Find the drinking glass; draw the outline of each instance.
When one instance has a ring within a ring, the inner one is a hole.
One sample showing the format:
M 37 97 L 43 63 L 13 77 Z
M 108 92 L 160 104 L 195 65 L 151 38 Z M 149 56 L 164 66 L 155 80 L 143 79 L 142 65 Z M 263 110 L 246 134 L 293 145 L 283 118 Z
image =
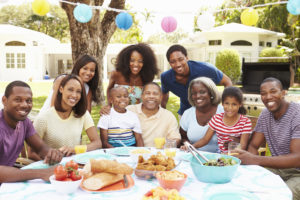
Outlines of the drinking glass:
M 240 143 L 235 142 L 231 141 L 233 142 L 229 142 L 228 147 L 228 155 L 238 155 L 238 153 L 232 153 L 230 152 L 236 149 L 239 149 L 240 147 Z
M 165 138 L 161 137 L 158 137 L 154 139 L 154 142 L 157 149 L 163 149 L 165 142 Z
M 74 149 L 76 154 L 78 154 L 85 153 L 87 150 L 87 145 L 75 145 Z
M 176 140 L 167 139 L 164 147 L 166 149 L 164 150 L 167 157 L 175 157 L 176 155 L 176 149 L 177 145 Z

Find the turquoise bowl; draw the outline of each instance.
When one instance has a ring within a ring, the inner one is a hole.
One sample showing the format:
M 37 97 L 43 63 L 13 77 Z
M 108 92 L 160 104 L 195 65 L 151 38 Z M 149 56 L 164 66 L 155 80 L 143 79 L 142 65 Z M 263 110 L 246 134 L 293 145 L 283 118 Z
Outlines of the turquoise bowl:
M 231 158 L 237 162 L 237 164 L 229 166 L 208 166 L 202 165 L 198 162 L 196 158 L 192 157 L 190 164 L 194 174 L 199 181 L 207 183 L 216 183 L 218 184 L 230 182 L 234 176 L 241 162 L 238 158 L 232 156 L 220 154 L 202 154 L 208 159 L 217 159 L 221 157 L 226 158 Z M 198 155 L 197 155 L 200 160 L 204 163 L 206 162 Z

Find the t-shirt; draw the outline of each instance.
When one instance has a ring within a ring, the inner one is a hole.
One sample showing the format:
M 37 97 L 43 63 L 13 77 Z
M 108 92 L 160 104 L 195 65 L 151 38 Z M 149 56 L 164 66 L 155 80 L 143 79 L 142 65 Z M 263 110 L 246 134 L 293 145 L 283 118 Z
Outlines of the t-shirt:
M 88 110 L 82 117 L 78 118 L 75 117 L 73 111 L 67 119 L 63 119 L 56 113 L 55 107 L 51 107 L 51 108 L 42 113 L 39 114 L 34 121 L 34 126 L 37 132 L 41 137 L 47 145 L 53 148 L 59 148 L 63 146 L 67 146 L 72 147 L 80 144 L 82 129 L 86 130 L 89 128 L 95 126 L 91 116 Z
M 186 131 L 188 139 L 192 144 L 198 141 L 205 136 L 206 133 L 208 128 L 208 123 L 204 126 L 199 125 L 197 121 L 196 114 L 196 109 L 195 107 L 191 107 L 184 112 L 180 120 L 180 125 L 183 130 Z M 215 135 L 214 135 L 208 144 L 200 148 L 198 148 L 198 150 L 216 153 L 218 150 L 217 136 Z M 216 114 L 224 112 L 223 106 L 222 105 L 218 105 L 216 112 Z
M 170 91 L 180 98 L 180 108 L 178 112 L 181 116 L 183 114 L 185 110 L 191 107 L 191 106 L 188 101 L 188 89 L 190 82 L 194 79 L 198 77 L 207 77 L 212 79 L 212 80 L 215 84 L 219 84 L 223 77 L 223 73 L 219 70 L 213 65 L 208 63 L 203 62 L 191 61 L 187 61 L 188 64 L 190 72 L 189 78 L 186 84 L 186 85 L 181 84 L 176 81 L 175 72 L 173 69 L 169 69 L 169 70 L 162 73 L 161 76 L 161 83 L 162 91 L 163 93 L 167 93 Z
M 0 165 L 11 166 L 13 166 L 21 151 L 23 147 L 25 139 L 26 139 L 35 134 L 36 132 L 33 126 L 31 121 L 27 118 L 23 121 L 19 121 L 15 129 L 11 128 L 6 122 L 3 115 L 3 110 L 1 110 L 0 113 Z
M 135 136 L 134 136 L 133 132 L 140 133 L 142 133 L 139 120 L 136 114 L 128 110 L 127 109 L 125 113 L 120 113 L 116 111 L 112 108 L 109 115 L 104 115 L 100 117 L 97 127 L 103 129 L 108 130 L 108 143 L 115 147 L 119 147 L 123 145 L 117 141 L 121 140 L 126 146 L 132 146 L 136 144 Z
M 140 121 L 142 132 L 142 136 L 144 143 L 145 146 L 150 147 L 155 147 L 154 140 L 154 138 L 159 137 L 163 137 L 167 139 L 181 139 L 180 132 L 179 134 L 178 124 L 176 119 L 172 112 L 169 111 L 161 107 L 159 107 L 159 109 L 157 113 L 149 117 L 146 116 L 142 111 L 142 103 L 134 105 L 132 105 L 128 106 L 127 109 L 132 111 L 132 112 L 136 113 Z
M 263 133 L 269 148 L 272 155 L 273 156 L 285 155 L 290 153 L 290 144 L 292 139 L 300 139 L 300 104 L 291 102 L 286 112 L 280 119 L 276 120 L 271 112 L 265 108 L 261 113 L 259 117 L 254 131 L 257 132 Z
M 233 140 L 228 137 L 231 136 L 237 137 L 243 134 L 251 134 L 252 130 L 252 127 L 250 119 L 243 115 L 240 115 L 240 117 L 238 121 L 235 125 L 231 126 L 229 126 L 225 125 L 223 121 L 224 113 L 220 113 L 213 116 L 209 123 L 209 127 L 215 131 L 218 138 L 218 145 L 221 152 L 227 152 L 228 150 L 224 147 L 224 143 L 227 141 L 231 141 Z

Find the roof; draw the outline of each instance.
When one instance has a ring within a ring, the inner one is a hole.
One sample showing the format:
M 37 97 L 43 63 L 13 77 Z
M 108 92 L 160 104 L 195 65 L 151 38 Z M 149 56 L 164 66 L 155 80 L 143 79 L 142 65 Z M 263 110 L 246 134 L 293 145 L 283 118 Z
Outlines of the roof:
M 36 41 L 41 41 L 39 42 L 45 44 L 50 43 L 60 43 L 60 41 L 52 37 L 40 32 L 28 29 L 25 28 L 12 25 L 4 24 L 0 24 L 0 35 L 5 35 L 16 36 L 16 39 L 21 37 L 19 36 L 22 35 L 31 38 Z
M 283 33 L 272 31 L 256 27 L 250 26 L 245 25 L 236 23 L 231 23 L 227 24 L 213 28 L 210 30 L 201 32 L 204 33 L 220 32 L 225 33 L 223 32 L 232 33 L 255 33 L 263 35 L 271 35 L 279 37 L 283 37 L 287 36 Z

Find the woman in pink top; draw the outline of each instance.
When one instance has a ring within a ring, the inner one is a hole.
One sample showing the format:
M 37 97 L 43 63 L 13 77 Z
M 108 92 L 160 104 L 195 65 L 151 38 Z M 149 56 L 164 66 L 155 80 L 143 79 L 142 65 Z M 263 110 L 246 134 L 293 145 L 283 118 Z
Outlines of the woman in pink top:
M 196 148 L 202 147 L 207 144 L 211 139 L 215 131 L 218 138 L 218 145 L 221 153 L 227 153 L 228 149 L 226 143 L 234 140 L 234 137 L 240 138 L 240 145 L 241 149 L 246 149 L 248 142 L 249 137 L 251 133 L 251 123 L 250 119 L 245 116 L 246 110 L 243 106 L 243 95 L 240 89 L 236 87 L 227 87 L 224 91 L 222 95 L 222 104 L 224 108 L 224 113 L 217 114 L 213 116 L 209 123 L 209 127 L 204 137 L 197 142 L 193 144 Z

